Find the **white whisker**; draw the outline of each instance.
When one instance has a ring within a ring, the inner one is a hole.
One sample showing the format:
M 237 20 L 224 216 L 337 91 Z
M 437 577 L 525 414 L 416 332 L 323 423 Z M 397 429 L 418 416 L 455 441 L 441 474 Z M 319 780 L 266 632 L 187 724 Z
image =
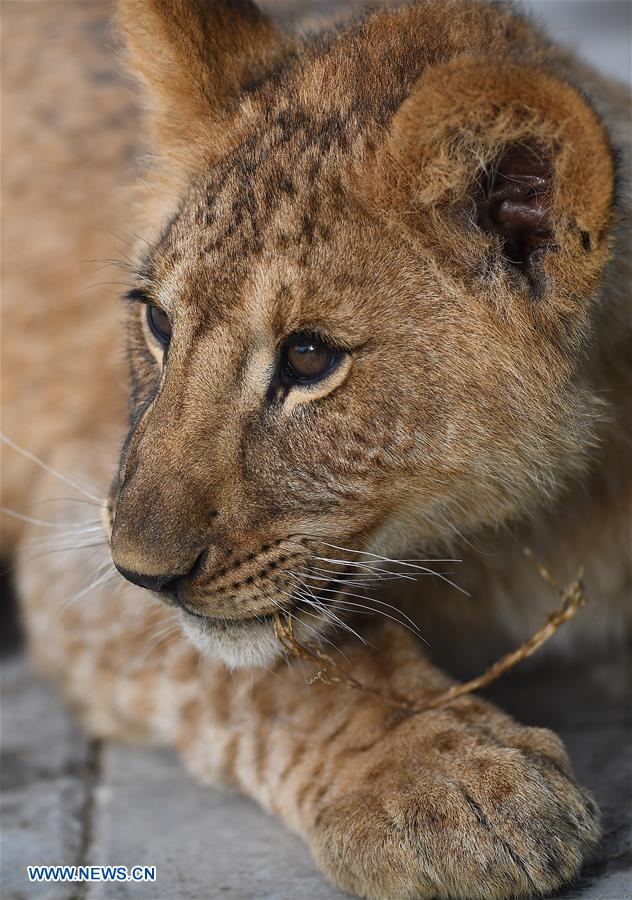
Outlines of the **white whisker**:
M 384 576 L 357 575 L 353 574 L 351 577 L 340 574 L 333 577 L 325 575 L 310 575 L 308 576 L 314 580 L 330 583 L 348 584 L 360 586 L 370 590 L 375 590 L 379 589 L 383 581 L 399 580 L 400 576 L 396 574 L 388 577 Z M 305 572 L 326 572 L 329 571 L 310 566 L 304 569 Z M 411 580 L 416 581 L 418 576 L 407 576 L 407 580 Z M 371 582 L 378 582 L 377 584 Z
M 135 657 L 130 661 L 130 665 L 137 666 L 145 662 L 147 658 L 155 650 L 162 645 L 163 649 L 172 644 L 178 637 L 182 637 L 181 628 L 178 621 L 170 621 L 163 624 L 148 635 L 149 641 L 140 657 Z
M 340 572 L 322 567 L 310 565 L 304 567 L 309 571 L 330 575 L 326 580 L 337 582 L 355 583 L 368 586 L 373 590 L 377 589 L 383 582 L 399 580 L 401 577 L 399 573 L 382 574 L 378 573 L 372 574 L 368 572 L 355 572 L 350 576 Z M 416 579 L 417 576 L 410 576 L 410 578 Z
M 107 571 L 102 575 L 94 580 L 84 588 L 64 600 L 60 608 L 51 623 L 53 626 L 71 606 L 84 596 L 100 587 L 103 587 L 108 581 L 113 580 L 117 573 L 112 565 L 112 569 Z
M 55 522 L 51 520 L 44 520 L 32 517 L 18 512 L 7 507 L 1 506 L 0 512 L 4 514 L 19 520 L 42 527 L 56 529 L 64 528 L 70 529 L 74 528 L 81 529 L 85 528 L 87 523 L 79 522 Z
M 102 506 L 102 498 L 96 496 L 87 491 L 87 490 L 71 479 L 49 466 L 41 459 L 34 454 L 12 441 L 5 433 L 0 433 L 0 440 L 8 446 L 28 459 L 38 465 L 45 471 L 77 490 L 90 500 L 94 501 Z
M 325 604 L 316 597 L 312 592 L 309 586 L 297 579 L 299 583 L 299 587 L 295 594 L 300 598 L 321 613 L 324 618 L 334 622 L 340 627 L 354 636 L 364 644 L 368 642 L 359 634 L 346 622 L 339 617 Z
M 413 563 L 400 560 L 396 560 L 366 551 L 357 551 L 335 545 L 329 544 L 322 542 L 324 545 L 343 552 L 355 553 L 368 556 L 377 560 L 395 565 L 400 564 L 413 569 L 435 575 L 439 578 L 453 587 L 464 595 L 469 596 L 468 592 L 442 574 L 426 567 Z
M 305 614 L 310 615 L 320 621 L 328 619 L 323 610 L 314 602 L 309 598 L 301 593 L 294 592 L 290 593 L 286 591 L 280 590 L 279 593 L 286 595 L 293 603 L 298 599 L 315 609 L 321 616 L 316 616 L 307 612 L 307 610 L 302 610 Z M 346 654 L 330 640 L 307 623 L 301 618 L 301 625 L 307 629 L 319 642 L 322 641 L 326 643 L 342 655 L 344 659 L 348 661 Z M 275 604 L 282 612 L 286 613 L 289 611 L 276 601 L 272 600 Z M 344 626 L 344 622 L 340 621 L 340 625 Z
M 429 645 L 427 641 L 419 631 L 417 624 L 402 610 L 396 606 L 373 596 L 369 596 L 353 593 L 345 590 L 324 587 L 326 588 L 318 588 L 319 593 L 325 593 L 335 595 L 327 599 L 327 604 L 331 603 L 337 596 L 341 596 L 359 599 L 385 607 L 402 616 L 405 621 L 398 619 L 393 619 L 412 631 L 422 640 Z M 381 610 L 367 605 L 365 608 L 369 609 L 375 613 L 384 615 L 390 618 L 394 618 Z
M 397 574 L 401 579 L 415 580 L 415 576 L 407 573 L 394 573 L 393 570 L 378 568 L 367 562 L 345 560 L 345 561 L 317 556 L 314 559 L 318 561 L 337 564 L 343 567 L 351 567 L 358 568 L 367 572 L 367 574 L 373 572 L 377 574 Z
M 409 620 L 411 624 L 397 617 L 392 615 L 384 610 L 375 608 L 364 604 L 359 604 L 353 600 L 339 600 L 335 597 L 327 599 L 326 603 L 348 612 L 364 611 L 368 614 L 377 614 L 392 621 L 411 632 L 414 636 L 421 640 L 428 646 L 430 646 L 429 642 L 425 639 L 413 621 Z M 395 612 L 401 612 L 394 607 Z M 409 618 L 402 613 L 407 620 Z
M 373 574 L 359 572 L 355 572 L 350 576 L 342 572 L 330 569 L 320 566 L 306 565 L 305 569 L 311 572 L 321 573 L 321 575 L 316 577 L 329 576 L 322 579 L 327 581 L 353 583 L 360 585 L 365 585 L 375 589 L 378 587 L 380 582 L 392 580 L 396 580 L 399 577 L 394 573 L 389 575 Z
M 102 508 L 103 502 L 97 502 L 83 498 L 71 497 L 67 497 L 58 497 L 48 498 L 36 501 L 30 504 L 27 509 L 46 504 L 55 503 L 77 503 L 86 504 L 93 507 Z M 101 520 L 93 520 L 97 522 Z
M 29 564 L 33 561 L 52 554 L 55 553 L 69 553 L 80 552 L 90 550 L 94 552 L 105 549 L 105 545 L 101 543 L 92 543 L 90 544 L 83 544 L 67 548 L 62 548 L 58 550 L 54 549 L 45 550 L 30 554 L 19 561 L 19 565 Z

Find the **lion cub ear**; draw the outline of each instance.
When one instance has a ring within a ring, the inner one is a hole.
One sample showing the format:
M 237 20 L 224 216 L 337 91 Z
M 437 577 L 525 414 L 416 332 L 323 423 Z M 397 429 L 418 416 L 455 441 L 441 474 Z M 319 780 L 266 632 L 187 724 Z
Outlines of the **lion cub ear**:
M 429 68 L 397 113 L 379 164 L 391 211 L 405 212 L 401 219 L 446 267 L 466 275 L 473 284 L 496 291 L 504 285 L 538 296 L 554 292 L 557 297 L 576 297 L 589 292 L 607 259 L 614 181 L 612 153 L 602 125 L 584 98 L 571 85 L 536 67 L 488 59 L 471 57 Z
M 126 41 L 129 66 L 144 86 L 149 128 L 155 152 L 182 167 L 193 167 L 198 159 L 212 157 L 221 135 L 218 125 L 226 111 L 247 85 L 265 77 L 290 50 L 289 38 L 280 34 L 250 0 L 118 0 L 118 20 Z

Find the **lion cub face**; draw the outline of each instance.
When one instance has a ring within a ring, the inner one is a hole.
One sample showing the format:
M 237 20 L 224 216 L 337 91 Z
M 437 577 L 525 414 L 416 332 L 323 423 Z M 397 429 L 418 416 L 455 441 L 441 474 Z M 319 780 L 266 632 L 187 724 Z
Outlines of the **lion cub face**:
M 594 401 L 576 371 L 595 284 L 606 257 L 612 174 L 607 146 L 595 117 L 571 88 L 536 70 L 527 81 L 514 65 L 447 62 L 429 69 L 399 66 L 392 53 L 410 58 L 408 42 L 420 41 L 421 9 L 410 9 L 412 26 L 384 13 L 325 48 L 298 53 L 252 8 L 230 15 L 185 4 L 122 4 L 130 46 L 153 102 L 153 125 L 166 160 L 176 161 L 158 187 L 174 199 L 167 215 L 161 207 L 154 236 L 140 248 L 136 285 L 127 298 L 132 421 L 110 497 L 112 559 L 125 576 L 181 608 L 184 627 L 195 643 L 235 664 L 265 662 L 278 652 L 271 620 L 277 610 L 291 611 L 308 637 L 334 619 L 336 591 L 355 570 L 359 550 L 385 557 L 523 512 L 579 464 Z M 155 55 L 142 42 L 148 33 L 162 34 L 171 77 L 157 77 Z M 571 103 L 577 108 L 561 142 L 559 112 Z M 472 129 L 472 97 L 460 102 L 465 87 L 479 102 L 478 128 Z M 228 27 L 242 49 L 232 57 L 222 36 Z M 575 184 L 582 176 L 595 186 L 589 202 Z M 376 48 L 376 34 L 386 49 L 368 58 L 362 44 Z M 500 126 L 490 96 L 507 112 Z M 256 90 L 241 87 L 252 79 L 261 81 Z

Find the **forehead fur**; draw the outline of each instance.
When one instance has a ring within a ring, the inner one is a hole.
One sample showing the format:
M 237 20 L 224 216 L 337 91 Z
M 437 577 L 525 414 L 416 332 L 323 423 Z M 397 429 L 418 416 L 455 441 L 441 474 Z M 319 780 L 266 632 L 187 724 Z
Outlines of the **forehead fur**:
M 163 288 L 162 301 L 169 305 L 169 285 L 187 285 L 187 296 L 177 296 L 178 303 L 205 296 L 214 317 L 221 316 L 231 298 L 243 293 L 245 281 L 258 266 L 268 274 L 279 260 L 287 273 L 276 288 L 280 317 L 289 282 L 304 281 L 296 293 L 306 299 L 315 292 L 307 272 L 319 270 L 318 280 L 330 273 L 330 291 L 353 270 L 360 279 L 362 267 L 354 266 L 359 230 L 369 231 L 377 221 L 384 232 L 394 197 L 416 171 L 415 197 L 427 197 L 421 218 L 435 214 L 442 182 L 452 179 L 452 193 L 463 195 L 477 171 L 474 165 L 457 167 L 437 154 L 423 177 L 423 130 L 417 122 L 445 122 L 443 132 L 429 135 L 451 154 L 454 133 L 475 134 L 483 125 L 484 113 L 470 110 L 454 114 L 454 91 L 463 93 L 457 79 L 430 77 L 427 89 L 414 91 L 422 76 L 458 59 L 466 86 L 475 72 L 491 61 L 505 69 L 497 79 L 506 95 L 497 101 L 507 112 L 486 129 L 495 135 L 485 146 L 465 145 L 469 158 L 488 166 L 504 141 L 534 139 L 520 122 L 531 99 L 523 85 L 557 63 L 543 38 L 527 23 L 502 6 L 456 2 L 432 2 L 376 12 L 364 20 L 298 48 L 295 44 L 276 55 L 268 73 L 247 84 L 223 111 L 213 142 L 199 143 L 196 166 L 186 173 L 186 189 L 173 192 L 167 182 L 152 183 L 146 207 L 151 223 L 144 231 L 150 235 L 172 205 L 154 253 L 145 261 L 145 273 Z M 581 131 L 590 112 L 578 95 L 555 84 L 548 111 L 546 93 L 552 86 L 544 75 L 538 103 L 545 104 L 530 130 L 551 146 L 559 138 L 559 112 L 569 105 Z M 609 209 L 609 153 L 588 153 L 593 171 L 584 171 L 563 190 L 582 206 L 575 184 L 591 182 L 591 194 L 603 195 L 602 211 L 593 226 L 602 236 Z M 399 204 L 398 229 L 414 218 L 411 186 Z M 493 114 L 495 85 L 483 77 L 479 88 Z M 511 122 L 512 93 L 526 97 L 517 105 L 516 122 Z M 462 250 L 448 239 L 446 243 L 455 262 Z M 426 240 L 427 248 L 446 239 L 443 233 Z M 336 262 L 343 257 L 351 262 L 341 273 Z M 389 170 L 384 177 L 385 145 L 388 149 Z M 379 264 L 380 247 L 371 247 Z

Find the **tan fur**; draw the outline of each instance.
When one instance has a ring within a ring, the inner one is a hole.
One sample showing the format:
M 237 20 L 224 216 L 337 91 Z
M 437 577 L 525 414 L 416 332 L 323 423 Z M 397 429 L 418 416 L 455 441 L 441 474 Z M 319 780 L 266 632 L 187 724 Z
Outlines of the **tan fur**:
M 37 29 L 21 4 L 5 2 L 13 147 L 27 147 L 35 134 L 37 167 L 16 154 L 7 185 L 9 231 L 5 251 L 5 433 L 99 499 L 112 475 L 106 523 L 112 557 L 119 568 L 149 576 L 186 574 L 175 611 L 119 579 L 89 587 L 94 547 L 33 558 L 32 526 L 10 518 L 4 535 L 21 559 L 19 586 L 34 657 L 59 683 L 93 734 L 173 743 L 201 779 L 234 785 L 277 814 L 307 840 L 324 873 L 342 888 L 365 897 L 513 897 L 550 891 L 575 875 L 598 834 L 597 809 L 573 779 L 563 748 L 551 732 L 521 727 L 484 700 L 470 697 L 416 717 L 397 714 L 374 698 L 304 681 L 310 667 L 280 662 L 269 613 L 293 608 L 300 638 L 334 641 L 360 681 L 422 698 L 450 682 L 401 628 L 336 607 L 353 593 L 377 612 L 360 581 L 381 559 L 459 555 L 458 581 L 472 591 L 465 599 L 441 579 L 385 582 L 379 599 L 411 612 L 435 645 L 458 632 L 483 654 L 525 637 L 552 602 L 520 554 L 525 542 L 564 579 L 583 563 L 595 608 L 567 632 L 609 650 L 627 638 L 629 491 L 625 407 L 630 391 L 624 125 L 627 95 L 552 47 L 512 11 L 478 2 L 431 2 L 383 11 L 310 43 L 284 36 L 253 8 L 182 0 L 122 0 L 119 11 L 131 65 L 143 81 L 154 160 L 141 188 L 138 226 L 126 279 L 172 317 L 173 335 L 166 360 L 147 326 L 145 303 L 127 302 L 125 317 L 131 384 L 131 425 L 117 469 L 115 444 L 122 437 L 122 341 L 109 289 L 81 293 L 75 259 L 107 256 L 107 232 L 126 226 L 125 170 L 139 127 L 102 44 L 90 37 L 110 8 L 74 3 L 63 37 L 79 79 L 59 109 L 58 60 L 50 47 L 37 84 L 22 62 L 37 55 L 60 6 L 37 2 Z M 485 178 L 509 147 L 528 148 L 551 174 L 542 215 L 552 236 L 529 274 L 508 263 L 498 232 L 481 227 Z M 87 520 L 69 500 L 31 508 L 34 501 L 68 495 L 93 501 L 6 448 L 5 504 L 38 519 Z M 322 332 L 350 352 L 333 374 L 315 386 L 281 390 L 275 380 L 279 344 L 292 332 Z M 334 624 L 334 611 L 371 641 L 366 646 Z M 624 155 L 616 201 L 611 143 Z M 68 542 L 95 543 L 95 533 L 69 528 Z M 348 566 L 356 577 L 317 594 Z

